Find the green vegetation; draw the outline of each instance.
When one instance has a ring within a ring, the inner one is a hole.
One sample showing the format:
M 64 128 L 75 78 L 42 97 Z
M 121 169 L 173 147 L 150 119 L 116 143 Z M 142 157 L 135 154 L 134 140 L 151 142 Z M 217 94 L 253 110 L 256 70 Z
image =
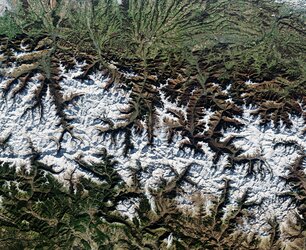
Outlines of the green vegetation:
M 9 14 L 4 15 L 6 16 L 0 17 L 0 34 L 3 35 L 7 36 L 10 39 L 12 39 L 17 36 L 16 35 L 21 33 L 22 31 L 16 24 L 13 19 Z
M 26 34 L 32 37 L 46 35 L 52 37 L 57 45 L 68 44 L 71 50 L 88 51 L 99 55 L 101 62 L 105 63 L 106 59 L 117 58 L 124 67 L 132 60 L 134 65 L 133 70 L 137 69 L 137 62 L 141 61 L 140 70 L 145 70 L 144 65 L 152 63 L 155 67 L 154 71 L 167 66 L 176 64 L 176 70 L 187 66 L 182 61 L 190 65 L 190 58 L 194 57 L 200 64 L 200 70 L 209 76 L 226 80 L 234 77 L 240 79 L 242 74 L 247 78 L 259 80 L 270 79 L 279 76 L 296 79 L 305 74 L 302 61 L 305 57 L 305 36 L 304 27 L 306 14 L 302 11 L 293 11 L 287 6 L 282 6 L 267 0 L 258 2 L 254 0 L 232 2 L 227 0 L 211 1 L 198 0 L 184 1 L 171 0 L 165 1 L 135 0 L 123 1 L 120 6 L 117 1 L 111 0 L 89 1 L 61 1 L 51 6 L 47 0 L 33 0 L 31 1 L 17 1 L 16 10 L 1 17 L 0 26 L 0 34 L 8 35 L 12 38 L 14 34 L 19 33 Z
M 222 0 L 194 0 L 190 1 L 166 0 L 161 1 L 139 0 L 125 0 L 120 4 L 114 0 L 84 1 L 58 1 L 40 0 L 22 1 L 18 0 L 12 11 L 0 18 L 0 34 L 16 40 L 16 34 L 25 35 L 36 40 L 48 36 L 52 41 L 52 49 L 45 58 L 48 66 L 57 52 L 60 56 L 56 58 L 67 62 L 66 54 L 88 59 L 92 68 L 98 66 L 109 70 L 113 78 L 123 69 L 136 72 L 142 77 L 140 81 L 127 81 L 134 90 L 132 95 L 134 108 L 134 119 L 148 114 L 148 126 L 152 126 L 154 107 L 158 102 L 155 97 L 153 87 L 169 78 L 186 77 L 183 84 L 186 92 L 193 88 L 204 87 L 212 82 L 220 82 L 223 86 L 233 83 L 230 94 L 238 97 L 244 93 L 248 93 L 247 103 L 261 106 L 262 102 L 255 97 L 260 96 L 276 102 L 284 101 L 291 103 L 306 96 L 305 78 L 306 74 L 304 63 L 306 47 L 305 30 L 305 9 L 293 10 L 285 4 L 278 4 L 271 0 L 258 1 L 254 0 L 240 0 L 236 1 Z M 259 86 L 255 88 L 243 84 L 248 80 L 263 83 L 264 87 Z
M 151 190 L 155 198 L 156 212 L 152 211 L 148 200 L 137 186 L 139 180 L 135 179 L 134 187 L 127 187 L 123 185 L 117 173 L 113 170 L 115 162 L 108 155 L 101 164 L 95 166 L 87 165 L 83 161 L 78 162 L 80 168 L 84 168 L 102 181 L 98 184 L 83 177 L 74 177 L 75 171 L 71 171 L 71 177 L 66 179 L 68 186 L 64 186 L 40 163 L 34 161 L 30 169 L 21 168 L 17 171 L 5 164 L 0 168 L 1 177 L 0 182 L 0 248 L 9 250 L 14 249 L 137 249 L 258 249 L 281 249 L 283 240 L 279 239 L 280 226 L 272 219 L 270 236 L 263 242 L 257 234 L 249 235 L 244 233 L 235 228 L 247 214 L 248 208 L 253 205 L 243 203 L 247 197 L 247 192 L 236 205 L 229 206 L 229 181 L 224 180 L 221 197 L 206 197 L 196 193 L 188 198 L 196 205 L 192 211 L 182 211 L 177 208 L 175 197 L 185 195 L 180 186 L 184 179 L 186 172 L 179 174 L 170 182 L 156 190 Z M 303 230 L 304 222 L 297 217 L 297 224 L 288 225 L 286 229 L 289 242 L 288 246 L 294 249 L 302 249 L 304 236 Z M 139 204 L 136 208 L 137 216 L 132 221 L 115 211 L 118 203 L 132 197 L 139 199 Z M 211 214 L 206 212 L 205 204 L 208 198 L 212 204 Z M 287 180 L 296 184 L 295 171 L 298 169 L 293 169 L 292 173 Z M 230 207 L 231 211 L 225 217 L 225 207 Z M 174 238 L 168 248 L 168 239 Z M 305 191 L 297 184 L 301 194 Z
M 91 249 L 89 246 L 102 249 L 110 237 L 104 231 L 105 222 L 99 214 L 107 209 L 114 210 L 114 202 L 119 193 L 121 185 L 119 176 L 114 173 L 112 163 L 108 158 L 104 163 L 95 168 L 95 173 L 102 172 L 99 176 L 104 179 L 101 185 L 81 177 L 76 181 L 74 181 L 74 172 L 71 173 L 71 179 L 67 180 L 70 186 L 66 187 L 59 183 L 53 175 L 43 170 L 45 166 L 39 163 L 34 163 L 30 169 L 22 168 L 16 172 L 6 164 L 1 167 L 0 192 L 1 199 L 0 214 L 0 249 L 71 249 L 75 246 L 81 247 L 81 249 Z

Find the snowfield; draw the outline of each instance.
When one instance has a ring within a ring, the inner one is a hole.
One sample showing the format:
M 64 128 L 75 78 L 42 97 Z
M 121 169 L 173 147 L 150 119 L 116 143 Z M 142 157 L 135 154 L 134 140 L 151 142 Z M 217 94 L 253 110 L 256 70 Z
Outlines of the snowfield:
M 180 145 L 188 139 L 177 133 L 171 143 L 167 143 L 167 125 L 164 120 L 176 119 L 167 109 L 178 110 L 186 114 L 185 108 L 169 101 L 160 89 L 162 104 L 157 110 L 158 115 L 153 146 L 148 145 L 146 130 L 138 131 L 133 127 L 131 131 L 131 138 L 134 148 L 124 157 L 124 151 L 126 132 L 120 128 L 129 122 L 120 111 L 129 106 L 129 91 L 124 91 L 121 83 L 115 83 L 109 88 L 105 89 L 107 77 L 99 72 L 91 75 L 89 80 L 76 79 L 82 72 L 81 68 L 84 63 L 80 63 L 73 69 L 67 71 L 63 65 L 61 68 L 63 79 L 60 84 L 63 97 L 68 99 L 75 94 L 81 95 L 65 108 L 65 115 L 70 120 L 68 130 L 61 125 L 53 98 L 48 89 L 41 106 L 31 109 L 35 102 L 34 93 L 41 84 L 38 76 L 32 78 L 26 89 L 13 97 L 14 88 L 18 88 L 18 82 L 6 96 L 1 89 L 7 79 L 2 79 L 0 83 L 0 142 L 8 141 L 0 144 L 0 160 L 6 162 L 17 168 L 23 165 L 30 167 L 31 158 L 37 152 L 40 156 L 39 161 L 50 166 L 57 172 L 56 177 L 63 182 L 73 174 L 75 180 L 80 176 L 93 177 L 78 167 L 77 160 L 81 159 L 89 163 L 99 162 L 99 154 L 106 149 L 109 155 L 113 155 L 118 162 L 116 169 L 128 185 L 133 185 L 133 172 L 139 171 L 141 188 L 149 199 L 153 210 L 155 209 L 155 198 L 152 191 L 169 182 L 185 171 L 189 181 L 182 181 L 181 186 L 183 191 L 176 199 L 180 208 L 192 213 L 194 206 L 191 197 L 197 193 L 205 200 L 206 213 L 210 213 L 211 207 L 210 199 L 218 197 L 222 191 L 225 181 L 229 180 L 230 194 L 230 204 L 225 207 L 225 217 L 238 206 L 239 200 L 247 193 L 246 202 L 251 205 L 239 228 L 246 232 L 258 232 L 263 236 L 267 235 L 269 228 L 268 220 L 274 218 L 279 222 L 285 223 L 287 218 L 296 212 L 294 202 L 284 194 L 292 191 L 283 178 L 288 175 L 289 169 L 296 159 L 304 153 L 306 148 L 306 139 L 302 132 L 305 125 L 302 117 L 290 117 L 293 125 L 290 129 L 281 126 L 277 129 L 271 124 L 264 127 L 259 125 L 259 118 L 250 114 L 255 107 L 243 107 L 244 112 L 242 117 L 236 117 L 243 125 L 242 130 L 232 129 L 225 130 L 223 141 L 232 136 L 240 136 L 232 143 L 243 151 L 240 156 L 252 156 L 259 160 L 250 167 L 250 163 L 241 163 L 229 168 L 230 162 L 229 156 L 224 154 L 214 163 L 215 152 L 205 143 L 200 144 L 205 154 L 196 153 L 190 148 L 180 149 Z M 117 210 L 131 219 L 138 214 L 135 209 L 138 205 L 138 199 L 129 199 L 118 204 Z M 215 113 L 207 109 L 204 121 L 207 130 L 210 117 Z M 115 138 L 103 131 L 116 128 L 120 129 Z

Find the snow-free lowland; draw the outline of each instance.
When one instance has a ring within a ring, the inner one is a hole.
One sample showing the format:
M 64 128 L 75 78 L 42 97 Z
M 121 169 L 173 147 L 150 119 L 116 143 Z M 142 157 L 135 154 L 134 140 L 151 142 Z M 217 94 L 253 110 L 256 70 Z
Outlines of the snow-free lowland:
M 252 205 L 239 228 L 246 232 L 258 232 L 263 236 L 267 235 L 270 226 L 267 220 L 275 218 L 279 222 L 283 223 L 297 211 L 293 202 L 285 193 L 292 191 L 283 178 L 287 176 L 294 161 L 304 153 L 306 148 L 306 137 L 302 133 L 305 125 L 302 117 L 294 116 L 290 118 L 293 124 L 291 128 L 280 127 L 276 128 L 271 124 L 259 126 L 259 118 L 250 115 L 256 107 L 243 107 L 243 115 L 236 118 L 243 126 L 239 131 L 235 128 L 224 131 L 224 140 L 233 136 L 239 136 L 232 144 L 242 149 L 240 156 L 252 156 L 259 160 L 252 167 L 252 175 L 249 163 L 242 163 L 229 169 L 230 161 L 228 154 L 222 154 L 217 163 L 213 161 L 215 154 L 206 142 L 200 145 L 204 153 L 196 153 L 190 148 L 180 149 L 180 145 L 188 140 L 177 133 L 170 144 L 167 139 L 169 120 L 175 123 L 176 117 L 168 110 L 177 110 L 186 117 L 186 107 L 180 107 L 166 99 L 161 86 L 159 90 L 162 102 L 157 112 L 155 136 L 153 146 L 148 145 L 146 131 L 137 132 L 133 127 L 131 139 L 134 147 L 125 157 L 123 153 L 125 136 L 124 131 L 118 133 L 115 138 L 102 132 L 111 128 L 119 128 L 128 121 L 121 111 L 129 106 L 129 94 L 118 81 L 106 89 L 107 76 L 99 72 L 90 75 L 90 80 L 76 79 L 82 72 L 83 63 L 78 63 L 74 69 L 67 70 L 62 65 L 61 70 L 63 78 L 60 83 L 63 98 L 69 99 L 73 94 L 83 94 L 65 108 L 66 117 L 70 119 L 69 132 L 65 132 L 62 140 L 60 138 L 64 129 L 60 122 L 53 99 L 48 90 L 41 106 L 31 109 L 35 102 L 34 93 L 40 86 L 39 75 L 32 77 L 25 90 L 13 96 L 14 90 L 20 83 L 15 83 L 6 96 L 1 89 L 8 79 L 2 78 L 0 84 L 0 141 L 9 141 L 0 148 L 0 161 L 8 162 L 15 168 L 25 165 L 30 168 L 30 160 L 34 150 L 40 154 L 39 160 L 60 173 L 55 176 L 63 182 L 74 172 L 73 178 L 83 175 L 94 178 L 77 167 L 76 160 L 81 159 L 89 163 L 99 162 L 99 155 L 104 149 L 118 161 L 116 169 L 128 185 L 132 185 L 132 172 L 139 170 L 141 187 L 150 201 L 151 209 L 155 210 L 155 199 L 151 192 L 187 169 L 188 181 L 181 182 L 182 192 L 176 198 L 179 207 L 187 212 L 192 213 L 194 207 L 191 197 L 198 192 L 205 199 L 206 213 L 211 213 L 211 200 L 220 194 L 226 180 L 230 182 L 230 203 L 225 207 L 226 212 L 224 217 L 233 210 L 247 191 L 247 202 Z M 138 205 L 138 200 L 134 198 L 119 202 L 117 210 L 131 219 L 138 214 L 135 209 Z M 210 119 L 215 113 L 206 109 L 203 122 L 208 131 Z M 230 97 L 227 102 L 231 102 Z

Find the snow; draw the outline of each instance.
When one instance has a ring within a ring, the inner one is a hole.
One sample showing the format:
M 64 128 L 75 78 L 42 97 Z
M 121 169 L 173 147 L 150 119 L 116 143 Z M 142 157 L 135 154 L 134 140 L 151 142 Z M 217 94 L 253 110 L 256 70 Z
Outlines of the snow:
M 187 169 L 187 176 L 197 186 L 192 186 L 183 180 L 182 187 L 184 192 L 175 199 L 181 209 L 193 209 L 192 195 L 197 194 L 204 197 L 206 212 L 210 214 L 212 207 L 211 199 L 221 194 L 225 179 L 229 180 L 230 190 L 230 204 L 225 209 L 225 216 L 237 206 L 239 199 L 247 192 L 247 202 L 255 204 L 247 211 L 254 216 L 244 218 L 244 223 L 238 227 L 247 232 L 258 232 L 265 236 L 269 228 L 267 220 L 275 216 L 279 222 L 284 222 L 288 213 L 294 211 L 295 207 L 289 198 L 280 196 L 291 189 L 282 178 L 287 175 L 291 164 L 306 150 L 306 137 L 301 132 L 304 127 L 303 117 L 291 117 L 293 125 L 290 129 L 283 127 L 276 129 L 270 125 L 263 127 L 259 125 L 259 119 L 250 114 L 256 107 L 243 107 L 244 111 L 242 117 L 236 117 L 244 126 L 239 132 L 235 129 L 227 129 L 224 133 L 223 141 L 232 136 L 240 136 L 233 143 L 244 151 L 238 157 L 252 156 L 262 160 L 253 164 L 253 174 L 249 174 L 250 166 L 246 163 L 237 164 L 229 170 L 228 166 L 230 160 L 228 155 L 222 155 L 215 165 L 212 160 L 215 154 L 206 143 L 200 143 L 204 154 L 195 153 L 191 148 L 179 149 L 181 143 L 189 139 L 177 133 L 171 143 L 167 143 L 167 135 L 170 124 L 164 121 L 180 122 L 168 110 L 174 110 L 187 117 L 186 107 L 180 107 L 166 99 L 160 88 L 161 107 L 156 109 L 158 115 L 153 146 L 148 145 L 146 130 L 139 133 L 135 128 L 131 128 L 131 140 L 134 147 L 125 158 L 123 154 L 125 135 L 123 130 L 112 136 L 104 130 L 119 128 L 130 121 L 119 111 L 129 106 L 129 91 L 124 90 L 121 83 L 115 83 L 106 89 L 108 77 L 99 72 L 93 73 L 88 81 L 75 78 L 81 75 L 84 63 L 76 63 L 75 69 L 67 70 L 61 65 L 63 79 L 60 83 L 62 93 L 65 99 L 77 93 L 81 95 L 65 108 L 64 113 L 70 118 L 69 127 L 71 133 L 65 132 L 61 144 L 59 141 L 64 129 L 57 114 L 53 98 L 49 91 L 42 101 L 43 106 L 33 109 L 29 109 L 35 102 L 34 93 L 42 84 L 37 77 L 32 78 L 25 89 L 13 97 L 12 90 L 5 96 L 2 89 L 6 79 L 0 81 L 0 138 L 6 138 L 10 135 L 8 143 L 0 148 L 0 160 L 11 163 L 13 167 L 30 166 L 30 161 L 34 150 L 40 154 L 40 161 L 53 167 L 55 171 L 64 170 L 55 176 L 64 183 L 73 172 L 75 178 L 82 176 L 93 179 L 93 177 L 78 167 L 76 160 L 82 157 L 87 163 L 100 162 L 99 155 L 105 148 L 109 154 L 114 156 L 117 162 L 116 169 L 128 186 L 133 184 L 133 171 L 139 170 L 140 186 L 149 199 L 152 209 L 155 209 L 154 191 L 173 180 Z M 117 210 L 131 219 L 136 216 L 137 200 L 126 200 L 118 203 Z M 205 116 L 202 121 L 207 131 L 209 120 L 215 114 L 211 110 L 205 110 Z M 296 141 L 298 147 L 284 145 L 288 142 Z M 277 142 L 286 143 L 276 147 Z
M 11 7 L 8 0 L 0 0 L 0 18 L 3 14 L 4 16 L 5 11 L 7 10 L 11 10 Z
M 118 212 L 122 215 L 126 216 L 131 220 L 133 220 L 134 217 L 136 217 L 136 210 L 139 206 L 139 199 L 135 198 L 129 198 L 131 199 L 126 199 L 122 201 L 119 201 L 119 203 L 116 208 Z
M 285 3 L 292 6 L 296 8 L 305 8 L 306 6 L 306 1 L 304 0 L 277 0 L 274 2 L 281 3 Z

